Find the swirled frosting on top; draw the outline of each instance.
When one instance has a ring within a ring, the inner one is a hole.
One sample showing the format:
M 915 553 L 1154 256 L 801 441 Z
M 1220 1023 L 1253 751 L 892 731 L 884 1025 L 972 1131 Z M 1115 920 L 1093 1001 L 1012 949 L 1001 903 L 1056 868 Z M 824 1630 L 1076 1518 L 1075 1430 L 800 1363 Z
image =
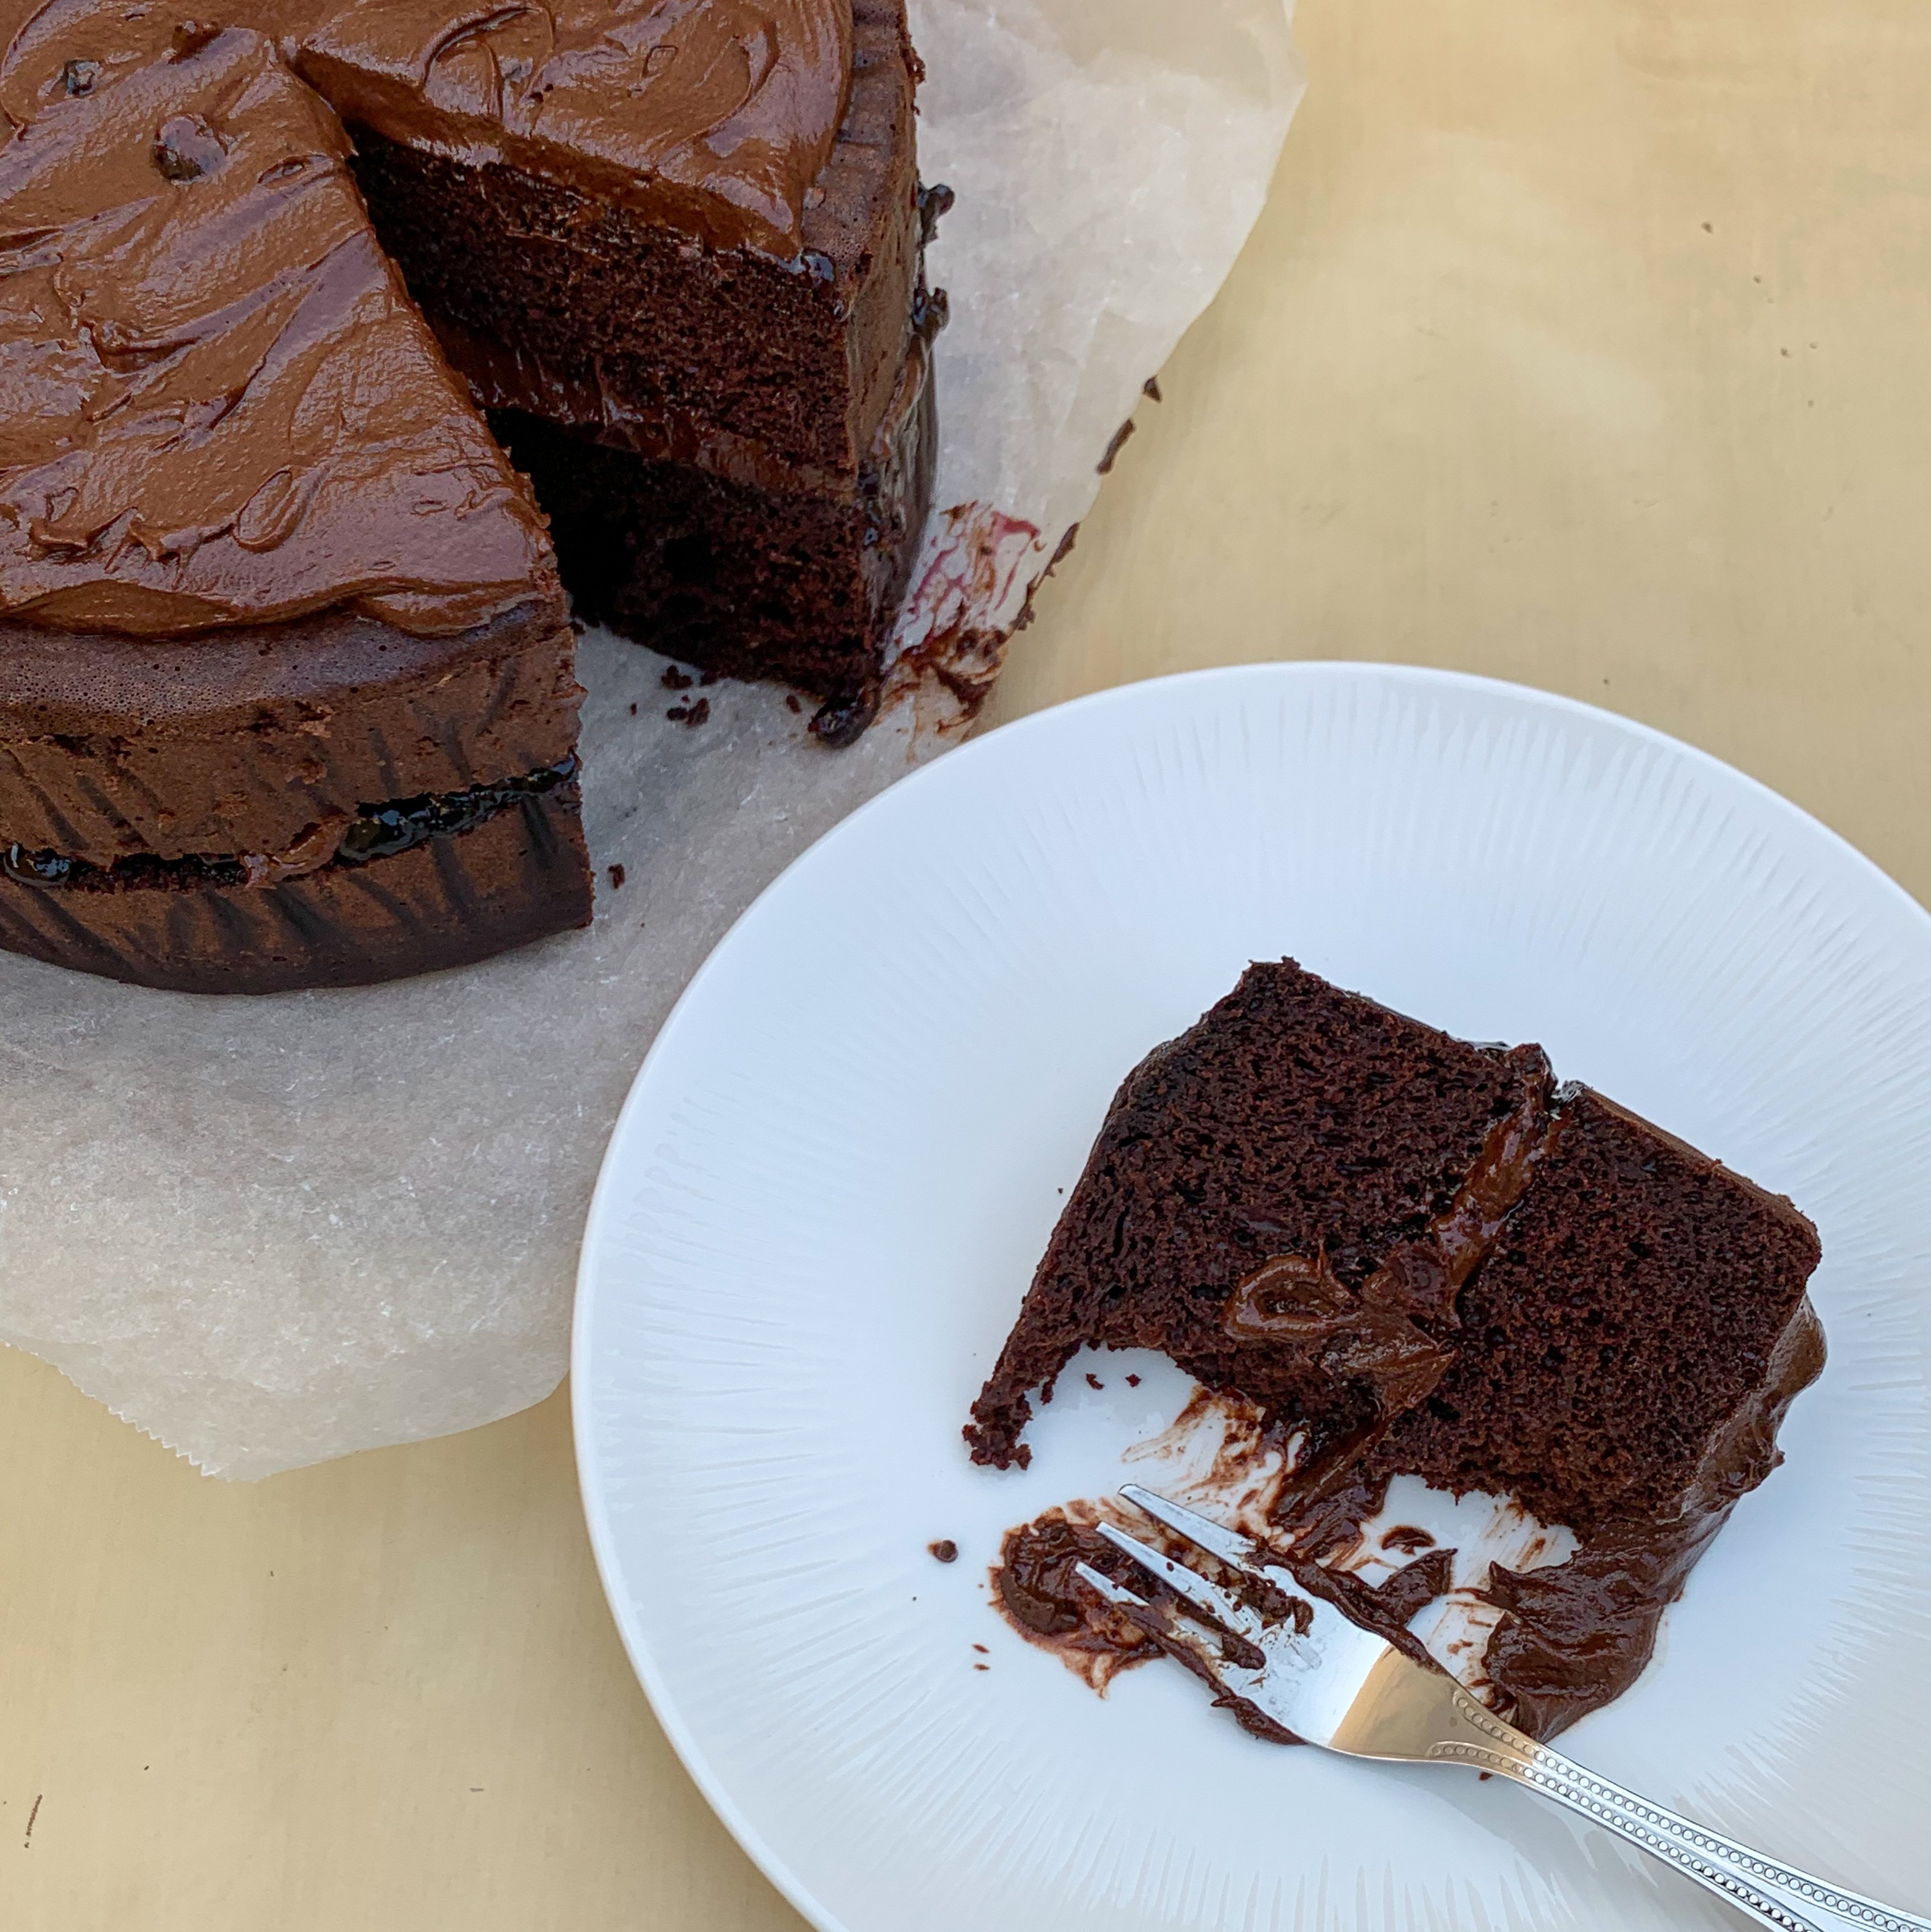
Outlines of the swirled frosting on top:
M 476 166 L 498 161 L 613 199 L 718 247 L 748 246 L 788 260 L 799 253 L 805 195 L 827 161 L 847 105 L 854 42 L 850 0 L 237 0 L 211 11 L 198 0 L 51 0 L 40 6 L 4 0 L 0 26 L 13 27 L 0 68 L 0 109 L 17 125 L 32 119 L 78 62 L 106 79 L 153 57 L 190 16 L 250 27 L 277 38 L 285 57 L 348 121 Z
M 86 54 L 68 54 L 33 115 L 0 150 L 0 610 L 53 627 L 162 636 L 346 607 L 424 635 L 460 632 L 535 598 L 561 602 L 541 514 L 460 389 L 376 242 L 346 166 L 349 145 L 339 120 L 255 32 L 173 29 L 169 52 L 112 72 Z

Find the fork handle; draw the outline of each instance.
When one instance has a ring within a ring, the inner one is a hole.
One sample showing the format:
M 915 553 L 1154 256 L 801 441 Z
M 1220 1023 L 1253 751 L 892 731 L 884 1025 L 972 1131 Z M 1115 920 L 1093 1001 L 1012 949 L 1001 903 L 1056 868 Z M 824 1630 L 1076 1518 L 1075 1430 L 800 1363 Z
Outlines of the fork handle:
M 1429 1759 L 1495 1773 L 1539 1792 L 1616 1833 L 1781 1932 L 1931 1932 L 1931 1922 L 1836 1887 L 1759 1853 L 1606 1780 L 1518 1732 L 1457 1686 L 1454 1696 L 1457 1735 L 1429 1746 Z

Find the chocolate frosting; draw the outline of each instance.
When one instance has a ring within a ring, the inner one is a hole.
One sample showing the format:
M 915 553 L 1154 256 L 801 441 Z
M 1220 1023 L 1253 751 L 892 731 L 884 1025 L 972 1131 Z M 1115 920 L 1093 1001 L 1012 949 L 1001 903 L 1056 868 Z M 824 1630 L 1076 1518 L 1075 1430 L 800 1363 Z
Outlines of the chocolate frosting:
M 1563 1124 L 1550 1113 L 1546 1076 L 1528 1084 L 1516 1108 L 1492 1124 L 1477 1157 L 1450 1202 L 1415 1239 L 1397 1245 L 1356 1292 L 1338 1279 L 1324 1250 L 1315 1256 L 1275 1256 L 1237 1284 L 1222 1312 L 1223 1330 L 1234 1342 L 1303 1348 L 1321 1371 L 1366 1392 L 1371 1418 L 1338 1441 L 1311 1440 L 1309 1460 L 1297 1477 L 1294 1496 L 1305 1523 L 1338 1487 L 1345 1487 L 1363 1455 L 1384 1438 L 1397 1418 L 1430 1394 L 1454 1360 L 1455 1298 L 1494 1244 L 1509 1213 L 1526 1191 L 1537 1165 L 1556 1144 Z
M 1021 1636 L 1054 1654 L 1101 1691 L 1120 1671 L 1165 1654 L 1199 1673 L 1199 1659 L 1172 1634 L 1168 1616 L 1180 1604 L 1170 1588 L 1105 1540 L 1096 1526 L 1115 1516 L 1108 1507 L 1074 1503 L 1008 1531 L 991 1574 L 995 1606 Z M 1277 1552 L 1277 1560 L 1308 1594 L 1324 1599 L 1417 1662 L 1432 1666 L 1432 1659 L 1406 1627 L 1417 1613 L 1450 1587 L 1453 1551 L 1437 1548 L 1373 1586 L 1346 1572 L 1327 1570 L 1294 1550 Z M 1122 1526 L 1216 1583 L 1269 1623 L 1290 1622 L 1304 1631 L 1312 1618 L 1309 1606 L 1266 1580 L 1228 1568 L 1153 1523 L 1137 1518 Z M 1216 1696 L 1245 1728 L 1267 1741 L 1291 1744 L 1300 1741 L 1238 1699 Z M 1083 1563 L 1135 1592 L 1147 1607 L 1116 1606 L 1103 1600 L 1076 1574 Z M 1235 1662 L 1258 1662 L 1243 1638 L 1223 1630 L 1218 1635 L 1223 1654 Z
M 618 200 L 717 248 L 751 247 L 788 261 L 799 256 L 805 199 L 826 162 L 845 110 L 853 63 L 851 0 L 239 0 L 216 16 L 276 37 L 286 58 L 349 121 L 471 164 L 508 163 L 549 179 Z M 0 109 L 17 126 L 33 119 L 76 68 L 104 85 L 160 53 L 196 8 L 187 0 L 129 8 L 122 0 L 52 0 L 49 5 L 0 8 L 0 22 L 17 26 L 0 70 Z
M 788 260 L 799 254 L 805 196 L 826 164 L 844 110 L 853 55 L 850 0 L 669 0 L 614 6 L 607 0 L 390 0 L 388 4 L 335 4 L 303 36 L 297 62 L 348 118 L 476 166 L 496 161 L 613 197 L 720 248 L 747 245 Z
M 1366 1292 L 1357 1296 L 1334 1274 L 1324 1250 L 1313 1258 L 1288 1255 L 1273 1258 L 1241 1282 L 1230 1299 L 1223 1322 L 1227 1334 L 1237 1341 L 1286 1344 L 1308 1350 L 1326 1372 L 1372 1388 L 1378 1410 L 1398 1412 L 1423 1399 L 1437 1384 L 1453 1359 L 1452 1352 L 1434 1342 L 1408 1316 Z
M 338 120 L 256 32 L 176 27 L 167 54 L 121 70 L 93 54 L 71 53 L 37 87 L 29 56 L 49 56 L 47 20 L 50 8 L 13 40 L 0 82 L 9 118 L 20 122 L 25 91 L 37 110 L 0 152 L 0 610 L 53 627 L 166 636 L 343 607 L 424 636 L 466 632 L 524 603 L 561 599 L 541 513 L 490 440 L 376 244 L 345 166 L 349 142 Z
M 1710 1438 L 1690 1481 L 1679 1495 L 1656 1511 L 1614 1519 L 1598 1528 L 1564 1563 L 1525 1574 L 1493 1567 L 1486 1594 L 1507 1612 L 1487 1643 L 1484 1666 L 1501 1702 L 1520 1729 L 1546 1739 L 1628 1688 L 1651 1659 L 1663 1612 L 1681 1593 L 1690 1570 L 1744 1495 L 1761 1484 L 1783 1459 L 1774 1438 L 1792 1400 L 1821 1373 L 1826 1358 L 1823 1330 L 1807 1295 L 1799 1302 L 1777 1341 L 1763 1386 Z

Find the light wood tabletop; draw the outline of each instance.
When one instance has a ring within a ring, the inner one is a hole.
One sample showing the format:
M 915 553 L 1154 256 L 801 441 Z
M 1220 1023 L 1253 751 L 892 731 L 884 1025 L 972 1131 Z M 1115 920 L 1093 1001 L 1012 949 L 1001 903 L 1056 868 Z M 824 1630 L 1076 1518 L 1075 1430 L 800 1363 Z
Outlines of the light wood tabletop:
M 1269 657 L 1378 658 L 1462 668 L 1568 693 L 1652 723 L 1724 757 L 1807 806 L 1924 898 L 1931 896 L 1931 11 L 1918 0 L 1307 0 L 1300 26 L 1312 83 L 1261 225 L 1223 294 L 1177 353 L 995 698 L 993 723 L 1097 687 L 1183 668 Z M 565 1396 L 485 1430 L 244 1486 L 207 1480 L 22 1354 L 0 1356 L 0 1923 L 13 1932 L 760 1932 L 800 1924 L 716 1823 L 678 1766 L 627 1669 L 596 1584 L 577 1510 Z

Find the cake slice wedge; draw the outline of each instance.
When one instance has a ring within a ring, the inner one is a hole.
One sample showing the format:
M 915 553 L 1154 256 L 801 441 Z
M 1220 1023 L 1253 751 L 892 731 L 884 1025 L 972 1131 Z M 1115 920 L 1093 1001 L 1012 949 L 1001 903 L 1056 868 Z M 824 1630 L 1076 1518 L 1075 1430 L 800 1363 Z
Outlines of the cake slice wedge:
M 1493 1694 L 1522 1727 L 1546 1737 L 1627 1688 L 1651 1654 L 1659 1618 L 1738 1500 L 1777 1466 L 1776 1432 L 1794 1397 L 1822 1370 L 1823 1337 L 1805 1290 L 1821 1253 L 1815 1228 L 1795 1207 L 1585 1087 L 1556 1088 L 1540 1049 L 1466 1045 L 1283 962 L 1257 965 L 1192 1030 L 1152 1054 L 1121 1085 L 965 1433 L 978 1461 L 1024 1464 L 1030 1406 L 1081 1346 L 1160 1350 L 1209 1388 L 1255 1404 L 1291 1464 L 1274 1516 L 1302 1558 L 1344 1556 L 1400 1473 L 1452 1492 L 1504 1494 L 1579 1539 L 1567 1561 L 1525 1574 L 1495 1570 L 1488 1594 L 1504 1611 L 1483 1661 Z
M 967 1431 L 976 1460 L 1002 1466 L 1030 1460 L 1023 1433 L 1035 1391 L 1048 1395 L 1059 1370 L 1083 1346 L 1160 1349 L 1209 1388 L 1249 1396 L 1327 1447 L 1349 1442 L 1378 1414 L 1391 1376 L 1410 1394 L 1445 1366 L 1429 1332 L 1445 1318 L 1444 1286 L 1432 1280 L 1393 1286 L 1390 1259 L 1407 1256 L 1456 1198 L 1494 1138 L 1546 1111 L 1550 1073 L 1540 1050 L 1471 1046 L 1336 988 L 1287 962 L 1257 965 L 1192 1030 L 1150 1054 L 1120 1087 Z M 1273 1264 L 1273 1294 L 1293 1293 L 1309 1315 L 1306 1333 L 1257 1340 L 1229 1332 L 1225 1311 L 1238 1286 Z

